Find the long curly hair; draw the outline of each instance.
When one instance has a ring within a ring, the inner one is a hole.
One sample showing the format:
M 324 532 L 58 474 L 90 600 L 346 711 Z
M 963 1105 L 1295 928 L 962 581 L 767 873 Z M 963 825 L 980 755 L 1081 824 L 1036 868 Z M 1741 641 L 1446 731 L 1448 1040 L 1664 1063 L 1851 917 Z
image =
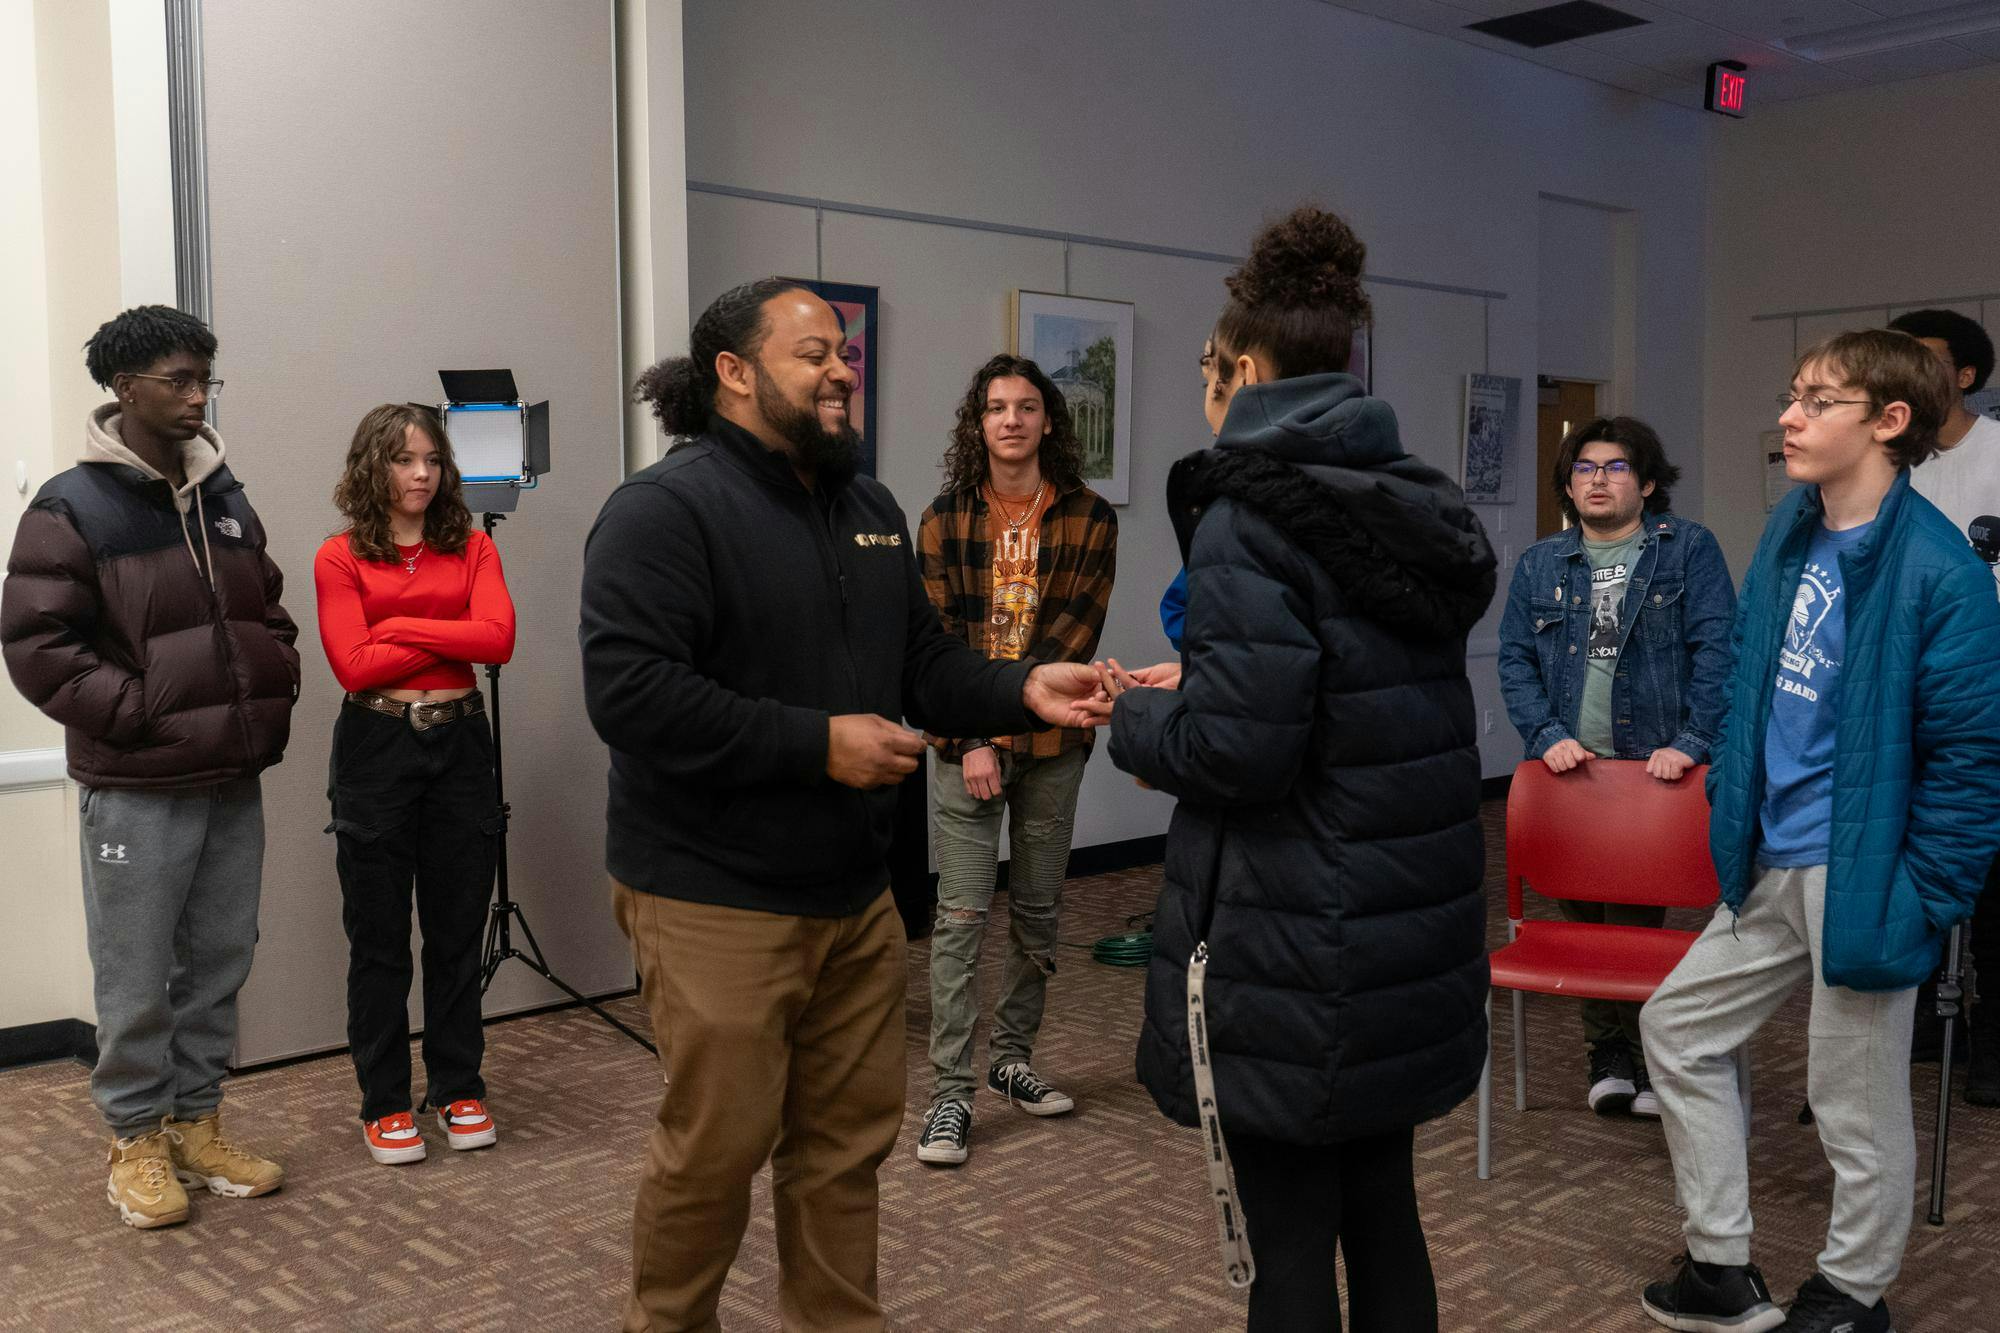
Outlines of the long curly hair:
M 473 523 L 463 497 L 461 475 L 438 413 L 423 404 L 382 404 L 366 413 L 354 432 L 341 477 L 332 494 L 335 505 L 348 521 L 346 531 L 353 554 L 368 561 L 391 562 L 398 560 L 389 517 L 393 499 L 391 458 L 402 447 L 408 428 L 415 426 L 433 441 L 440 455 L 436 490 L 424 516 L 423 542 L 442 554 L 459 554 L 465 548 Z
M 1042 441 L 1036 458 L 1043 477 L 1059 492 L 1083 483 L 1081 446 L 1075 435 L 1071 414 L 1063 394 L 1032 359 L 1002 353 L 993 357 L 978 370 L 959 406 L 949 444 L 941 462 L 946 493 L 975 489 L 987 479 L 989 464 L 982 426 L 987 392 L 993 380 L 1005 377 L 1027 378 L 1041 394 L 1051 429 Z

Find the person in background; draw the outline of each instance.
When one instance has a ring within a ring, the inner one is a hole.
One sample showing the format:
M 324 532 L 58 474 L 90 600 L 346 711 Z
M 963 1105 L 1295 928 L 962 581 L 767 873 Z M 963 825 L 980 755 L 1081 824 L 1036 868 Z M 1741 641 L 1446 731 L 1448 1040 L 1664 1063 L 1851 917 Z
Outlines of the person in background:
M 199 318 L 158 304 L 131 308 L 99 327 L 84 349 L 90 376 L 114 398 L 89 414 L 79 463 L 45 482 L 18 523 L 0 601 L 0 642 L 13 684 L 64 729 L 69 776 L 79 784 L 84 904 L 95 1001 L 97 1055 L 90 1094 L 113 1136 L 106 1194 L 124 1222 L 139 1229 L 174 1225 L 190 1217 L 189 1184 L 224 1197 L 260 1197 L 283 1185 L 283 1168 L 227 1138 L 221 1120 L 222 1078 L 236 1042 L 238 992 L 250 973 L 256 943 L 265 832 L 260 773 L 282 759 L 300 679 L 295 625 L 281 604 L 283 577 L 267 553 L 265 532 L 204 413 L 223 383 L 212 378 L 218 340 Z
M 345 929 L 350 945 L 347 991 L 349 1043 L 361 1092 L 362 1139 L 375 1162 L 394 1165 L 423 1159 L 427 1150 L 412 1109 L 408 1000 L 413 974 L 410 943 L 412 897 L 422 934 L 425 1098 L 446 1144 L 459 1151 L 495 1144 L 498 1128 L 484 1104 L 480 947 L 494 875 L 500 819 L 489 726 L 472 664 L 508 662 L 514 649 L 515 615 L 497 551 L 488 534 L 474 529 L 446 433 L 435 412 L 412 404 L 385 404 L 368 411 L 355 430 L 334 499 L 348 526 L 321 546 L 314 565 L 321 643 L 345 696 L 334 727 L 330 793 Z
M 967 1160 L 974 1083 L 972 1049 L 978 999 L 977 958 L 996 884 L 1002 821 L 1008 830 L 1008 951 L 989 1046 L 986 1088 L 1032 1116 L 1063 1115 L 1075 1103 L 1031 1068 L 1051 974 L 1078 793 L 1093 737 L 1088 729 L 1072 728 L 968 740 L 932 738 L 940 758 L 933 770 L 932 846 L 939 866 L 938 919 L 930 950 L 932 1098 L 915 1151 L 922 1162 L 953 1167 Z M 1059 389 L 1032 360 L 1002 354 L 980 367 L 961 403 L 945 461 L 946 487 L 919 518 L 918 547 L 926 592 L 945 630 L 991 659 L 1091 663 L 1116 577 L 1116 512 L 1081 480 L 1081 451 Z
M 1995 366 L 1994 344 L 1978 322 L 1954 310 L 1932 309 L 1907 312 L 1891 321 L 1888 328 L 1916 337 L 1943 366 L 1955 391 L 1951 408 L 1938 434 L 1939 453 L 1911 474 L 1911 487 L 1937 506 L 1962 534 L 1977 518 L 2000 514 L 2000 420 L 1971 412 L 1966 400 L 1984 388 Z M 1970 1047 L 1964 1098 L 1973 1105 L 2000 1106 L 2000 1003 L 1991 1017 L 1981 1017 L 1988 973 L 1993 979 L 1993 997 L 2000 1001 L 2000 889 L 2000 863 L 1987 871 L 1985 886 L 1965 937 L 1981 988 L 1968 1021 L 1960 1029 Z M 1920 988 L 1912 1046 L 1912 1060 L 1936 1060 L 1942 1049 L 1942 1025 L 1936 1011 L 1936 977 Z
M 1393 411 L 1346 372 L 1354 327 L 1370 313 L 1360 278 L 1366 248 L 1337 215 L 1302 207 L 1258 234 L 1201 357 L 1205 413 L 1218 443 L 1175 464 L 1167 498 L 1189 578 L 1183 662 L 1132 674 L 1106 664 L 1111 759 L 1120 769 L 1180 799 L 1170 828 L 1138 1056 L 1139 1075 L 1164 1113 L 1227 1147 L 1211 1160 L 1211 1187 L 1224 1196 L 1232 1160 L 1249 1246 L 1234 1232 L 1236 1210 L 1219 1199 L 1233 1281 L 1251 1280 L 1248 1321 L 1252 1331 L 1340 1328 L 1335 1249 L 1345 1258 L 1350 1319 L 1355 1329 L 1436 1330 L 1436 1293 L 1414 1185 L 1414 1126 L 1449 1111 L 1476 1088 L 1486 1052 L 1486 963 L 1479 763 L 1464 641 L 1494 596 L 1495 556 L 1456 485 L 1404 451 Z M 1190 1047 L 1191 1009 L 1206 1014 Z
M 1527 756 L 1562 774 L 1599 756 L 1643 761 L 1653 778 L 1672 783 L 1710 756 L 1725 712 L 1735 594 L 1721 549 L 1707 528 L 1670 512 L 1671 487 L 1680 477 L 1653 429 L 1634 417 L 1597 418 L 1574 427 L 1561 442 L 1548 482 L 1572 525 L 1528 547 L 1515 567 L 1500 630 L 1499 675 L 1509 717 L 1525 743 Z M 1637 1002 L 1581 1001 L 1587 1056 L 1587 1104 L 1598 1114 L 1659 1115 L 1643 1054 Z M 1656 928 L 1664 922 L 1665 908 L 1560 900 L 1562 914 L 1572 920 Z

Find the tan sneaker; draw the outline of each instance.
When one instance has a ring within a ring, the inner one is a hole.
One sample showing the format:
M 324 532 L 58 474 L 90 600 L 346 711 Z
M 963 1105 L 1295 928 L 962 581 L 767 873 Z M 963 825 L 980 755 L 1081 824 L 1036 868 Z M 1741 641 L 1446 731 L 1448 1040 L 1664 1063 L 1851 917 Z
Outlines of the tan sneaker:
M 168 1116 L 162 1126 L 170 1145 L 172 1164 L 179 1181 L 190 1187 L 205 1187 L 215 1195 L 240 1198 L 257 1197 L 276 1191 L 284 1182 L 284 1170 L 276 1163 L 258 1156 L 230 1142 L 223 1134 L 218 1110 L 190 1122 L 180 1122 Z
M 110 1169 L 106 1197 L 118 1208 L 122 1221 L 135 1228 L 148 1229 L 183 1223 L 189 1218 L 189 1198 L 173 1171 L 167 1134 L 163 1131 L 114 1140 L 108 1159 Z

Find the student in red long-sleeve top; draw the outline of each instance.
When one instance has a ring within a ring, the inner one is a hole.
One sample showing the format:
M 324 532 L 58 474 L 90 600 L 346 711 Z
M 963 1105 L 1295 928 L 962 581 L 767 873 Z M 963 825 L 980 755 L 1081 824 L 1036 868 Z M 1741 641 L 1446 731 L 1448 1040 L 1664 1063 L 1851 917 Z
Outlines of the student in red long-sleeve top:
M 435 413 L 415 405 L 382 405 L 364 416 L 354 435 L 335 499 L 349 526 L 320 547 L 314 568 L 321 639 L 334 674 L 347 693 L 334 730 L 331 793 L 345 931 L 349 937 L 348 1034 L 361 1091 L 364 1140 L 375 1161 L 388 1164 L 421 1160 L 427 1151 L 412 1110 L 407 1003 L 413 975 L 409 943 L 412 892 L 423 939 L 426 1099 L 450 1148 L 471 1150 L 497 1142 L 497 1128 L 483 1104 L 480 951 L 500 823 L 488 721 L 474 681 L 473 663 L 506 663 L 514 649 L 515 617 L 497 553 L 488 535 L 473 528 L 447 438 Z

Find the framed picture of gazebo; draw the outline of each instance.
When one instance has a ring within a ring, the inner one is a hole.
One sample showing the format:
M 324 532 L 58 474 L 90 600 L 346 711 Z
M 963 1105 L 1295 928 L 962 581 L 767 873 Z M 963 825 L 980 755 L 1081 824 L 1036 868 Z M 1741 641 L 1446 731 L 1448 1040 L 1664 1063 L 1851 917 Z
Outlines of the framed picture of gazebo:
M 1010 346 L 1013 353 L 1034 360 L 1063 393 L 1082 449 L 1085 481 L 1110 504 L 1129 503 L 1134 309 L 1133 304 L 1017 289 L 1011 297 Z

